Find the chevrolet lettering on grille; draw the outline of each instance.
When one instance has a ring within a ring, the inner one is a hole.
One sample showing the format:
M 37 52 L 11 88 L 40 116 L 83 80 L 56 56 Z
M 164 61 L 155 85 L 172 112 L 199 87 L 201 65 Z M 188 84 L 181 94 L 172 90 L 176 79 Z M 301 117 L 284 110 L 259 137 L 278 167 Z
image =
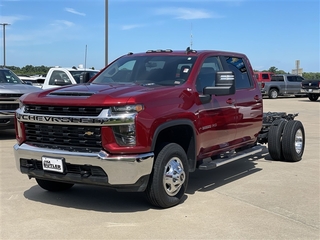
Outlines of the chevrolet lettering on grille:
M 105 118 L 86 118 L 66 117 L 60 117 L 33 115 L 27 115 L 17 114 L 17 118 L 19 121 L 36 122 L 58 123 L 62 123 L 66 124 L 69 123 L 76 124 L 74 123 L 91 124 L 101 124 L 101 125 L 105 124 L 109 122 L 109 119 Z

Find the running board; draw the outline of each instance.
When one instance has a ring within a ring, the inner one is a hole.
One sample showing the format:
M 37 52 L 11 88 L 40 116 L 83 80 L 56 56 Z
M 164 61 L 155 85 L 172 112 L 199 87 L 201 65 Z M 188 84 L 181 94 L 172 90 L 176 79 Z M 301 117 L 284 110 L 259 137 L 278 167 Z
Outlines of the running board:
M 200 165 L 199 166 L 199 170 L 210 170 L 218 167 L 225 164 L 238 160 L 242 158 L 247 157 L 251 155 L 255 154 L 262 151 L 263 150 L 263 146 L 256 146 L 242 151 L 238 153 L 234 153 L 227 157 L 220 158 L 215 160 L 211 160 L 211 158 L 208 158 L 204 159 L 202 164 Z

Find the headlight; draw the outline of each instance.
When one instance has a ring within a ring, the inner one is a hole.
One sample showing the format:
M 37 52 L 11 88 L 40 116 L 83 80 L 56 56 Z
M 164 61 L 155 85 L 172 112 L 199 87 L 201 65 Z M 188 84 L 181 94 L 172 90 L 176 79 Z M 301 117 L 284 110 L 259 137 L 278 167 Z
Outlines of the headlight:
M 23 109 L 24 107 L 24 105 L 20 99 L 19 101 L 19 109 Z
M 139 104 L 135 105 L 132 105 L 118 106 L 111 107 L 111 112 L 115 114 L 133 113 L 137 113 L 143 110 L 143 105 Z
M 111 127 L 113 128 L 114 135 L 118 145 L 121 146 L 134 146 L 136 143 L 136 134 L 135 125 L 133 124 L 129 125 L 123 125 Z

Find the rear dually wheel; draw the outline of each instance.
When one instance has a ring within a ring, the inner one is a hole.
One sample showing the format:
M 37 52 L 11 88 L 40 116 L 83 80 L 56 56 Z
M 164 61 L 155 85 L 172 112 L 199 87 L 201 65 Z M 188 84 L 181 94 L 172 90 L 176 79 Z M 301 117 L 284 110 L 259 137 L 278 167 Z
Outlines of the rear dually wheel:
M 286 161 L 291 162 L 296 162 L 301 160 L 304 151 L 305 143 L 305 133 L 304 128 L 301 122 L 300 121 L 292 120 L 293 121 L 288 121 L 284 129 L 284 131 L 282 139 L 282 149 L 283 155 Z

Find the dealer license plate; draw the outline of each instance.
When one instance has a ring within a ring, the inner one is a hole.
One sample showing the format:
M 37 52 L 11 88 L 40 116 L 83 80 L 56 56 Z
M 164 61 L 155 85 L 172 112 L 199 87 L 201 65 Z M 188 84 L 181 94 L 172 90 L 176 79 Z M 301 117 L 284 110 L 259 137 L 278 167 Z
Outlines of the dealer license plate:
M 314 90 L 312 89 L 307 90 L 310 92 L 311 92 Z
M 63 159 L 61 158 L 57 158 L 47 157 L 43 156 L 42 158 L 42 162 L 43 170 L 50 171 L 58 172 L 63 173 Z

